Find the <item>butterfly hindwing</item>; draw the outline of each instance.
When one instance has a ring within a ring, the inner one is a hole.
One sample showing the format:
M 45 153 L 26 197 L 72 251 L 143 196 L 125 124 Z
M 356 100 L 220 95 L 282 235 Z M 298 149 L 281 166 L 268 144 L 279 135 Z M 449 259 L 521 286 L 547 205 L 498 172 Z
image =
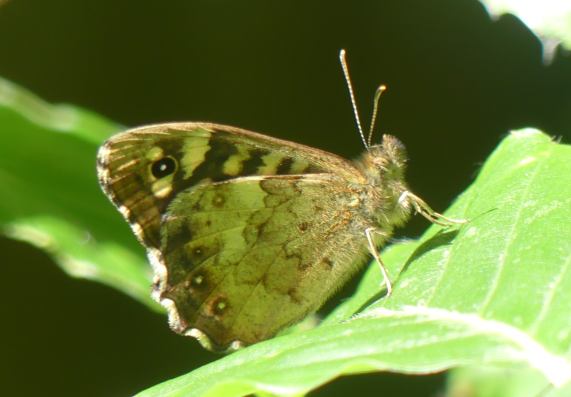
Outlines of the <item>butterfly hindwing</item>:
M 244 177 L 222 182 L 197 186 L 180 193 L 168 208 L 161 227 L 162 238 L 161 257 L 155 260 L 165 266 L 167 276 L 156 285 L 158 299 L 170 309 L 171 326 L 177 331 L 199 337 L 202 343 L 213 350 L 225 350 L 234 343 L 249 344 L 271 337 L 282 328 L 300 320 L 308 313 L 314 311 L 334 290 L 340 279 L 344 280 L 353 273 L 346 265 L 353 262 L 355 254 L 366 252 L 363 240 L 350 233 L 340 233 L 338 228 L 358 224 L 358 216 L 342 208 L 343 190 L 331 175 L 314 175 L 306 178 L 297 176 L 258 177 Z

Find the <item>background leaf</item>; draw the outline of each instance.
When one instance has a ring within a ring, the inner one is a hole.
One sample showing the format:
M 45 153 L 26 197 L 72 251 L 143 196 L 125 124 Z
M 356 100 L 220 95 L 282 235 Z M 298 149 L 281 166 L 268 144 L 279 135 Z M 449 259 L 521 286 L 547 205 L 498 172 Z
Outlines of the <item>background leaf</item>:
M 483 0 L 482 2 L 495 14 L 500 14 L 508 12 L 514 14 L 524 22 L 542 38 L 548 50 L 561 41 L 568 49 L 571 48 L 571 4 L 566 1 L 555 0 L 533 1 L 505 0 Z M 554 40 L 554 44 L 549 43 Z
M 9 145 L 0 145 L 0 181 L 2 201 L 0 205 L 0 233 L 28 242 L 49 252 L 60 266 L 71 275 L 96 280 L 115 287 L 154 308 L 159 307 L 149 298 L 150 271 L 140 248 L 124 223 L 114 212 L 99 188 L 95 171 L 95 157 L 98 146 L 107 136 L 120 130 L 120 126 L 94 114 L 76 107 L 65 105 L 52 106 L 4 79 L 0 79 L 0 124 L 3 130 L 10 133 Z
M 571 320 L 569 316 L 571 301 L 571 230 L 568 223 L 571 218 L 571 147 L 559 144 L 535 130 L 522 130 L 511 134 L 487 161 L 475 183 L 454 204 L 447 215 L 467 218 L 471 221 L 458 230 L 443 230 L 433 226 L 416 245 L 408 243 L 384 253 L 386 263 L 404 263 L 392 297 L 376 301 L 357 316 L 347 317 L 351 310 L 333 312 L 336 319 L 346 317 L 344 322 L 329 321 L 310 331 L 287 335 L 255 345 L 144 392 L 141 396 L 241 395 L 261 391 L 283 395 L 301 394 L 341 374 L 383 370 L 422 374 L 460 366 L 481 365 L 512 370 L 532 370 L 541 388 L 551 383 L 560 388 L 571 380 Z M 354 309 L 378 295 L 379 281 L 373 265 L 357 294 L 343 305 Z

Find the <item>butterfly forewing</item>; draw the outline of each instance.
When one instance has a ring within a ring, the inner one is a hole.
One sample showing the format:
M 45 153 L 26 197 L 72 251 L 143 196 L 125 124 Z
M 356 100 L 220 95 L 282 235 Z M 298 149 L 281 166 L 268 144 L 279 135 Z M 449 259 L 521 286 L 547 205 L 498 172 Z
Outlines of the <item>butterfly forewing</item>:
M 159 247 L 159 220 L 176 194 L 200 183 L 217 182 L 243 176 L 300 174 L 328 172 L 341 168 L 347 177 L 358 178 L 358 174 L 349 162 L 332 154 L 236 128 L 204 123 L 172 123 L 133 129 L 113 137 L 101 147 L 98 157 L 98 171 L 100 182 L 107 194 L 125 217 L 145 246 Z M 172 159 L 176 172 L 160 177 L 160 161 Z

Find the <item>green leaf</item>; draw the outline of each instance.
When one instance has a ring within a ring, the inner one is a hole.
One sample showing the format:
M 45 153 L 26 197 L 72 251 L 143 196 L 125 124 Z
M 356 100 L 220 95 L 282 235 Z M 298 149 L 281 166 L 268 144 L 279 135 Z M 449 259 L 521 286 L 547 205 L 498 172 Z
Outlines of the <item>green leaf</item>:
M 448 378 L 448 391 L 447 395 L 451 397 L 459 396 L 482 397 L 501 397 L 510 396 L 521 397 L 525 396 L 536 397 L 568 397 L 571 393 L 571 383 L 561 388 L 556 388 L 551 385 L 546 385 L 545 380 L 540 374 L 529 369 L 509 369 L 503 368 L 501 369 L 476 366 L 474 367 L 463 368 L 452 371 Z
M 380 370 L 420 374 L 473 365 L 512 371 L 527 371 L 545 385 L 562 386 L 571 380 L 571 270 L 571 149 L 534 130 L 522 130 L 507 137 L 484 165 L 477 180 L 457 201 L 448 212 L 448 216 L 470 219 L 469 223 L 454 231 L 431 227 L 419 242 L 398 245 L 383 253 L 385 263 L 391 264 L 391 275 L 402 269 L 391 298 L 377 300 L 356 316 L 350 314 L 379 296 L 380 280 L 376 266 L 372 266 L 355 296 L 346 302 L 320 326 L 311 330 L 282 336 L 244 349 L 185 375 L 154 387 L 140 394 L 146 396 L 233 396 L 262 392 L 284 395 L 300 395 L 340 375 Z
M 63 269 L 72 275 L 97 280 L 113 286 L 157 309 L 149 297 L 150 273 L 142 250 L 124 223 L 99 189 L 95 169 L 95 159 L 97 148 L 105 138 L 121 129 L 121 127 L 85 110 L 65 105 L 56 106 L 48 104 L 21 88 L 0 78 L 0 129 L 4 138 L 0 150 L 0 185 L 2 189 L 2 199 L 0 203 L 0 232 L 9 236 L 26 241 L 49 252 Z

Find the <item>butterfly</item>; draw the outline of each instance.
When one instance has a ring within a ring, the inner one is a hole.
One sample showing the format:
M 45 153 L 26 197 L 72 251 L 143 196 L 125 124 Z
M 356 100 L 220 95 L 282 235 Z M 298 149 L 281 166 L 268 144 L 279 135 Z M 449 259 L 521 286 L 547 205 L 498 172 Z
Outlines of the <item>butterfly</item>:
M 391 285 L 377 250 L 391 235 L 394 228 L 403 224 L 415 210 L 433 222 L 448 225 L 455 222 L 431 210 L 425 202 L 411 192 L 405 182 L 406 155 L 404 145 L 392 135 L 384 135 L 380 144 L 373 145 L 365 141 L 366 150 L 358 160 L 350 161 L 326 151 L 229 126 L 189 122 L 151 125 L 132 129 L 112 137 L 101 146 L 97 160 L 99 180 L 103 190 L 130 225 L 134 233 L 145 248 L 154 270 L 153 297 L 167 309 L 171 328 L 178 333 L 195 337 L 208 349 L 218 351 L 232 350 L 267 339 L 315 311 L 364 264 L 371 253 L 380 265 L 389 294 Z M 342 56 L 346 79 L 348 73 Z

